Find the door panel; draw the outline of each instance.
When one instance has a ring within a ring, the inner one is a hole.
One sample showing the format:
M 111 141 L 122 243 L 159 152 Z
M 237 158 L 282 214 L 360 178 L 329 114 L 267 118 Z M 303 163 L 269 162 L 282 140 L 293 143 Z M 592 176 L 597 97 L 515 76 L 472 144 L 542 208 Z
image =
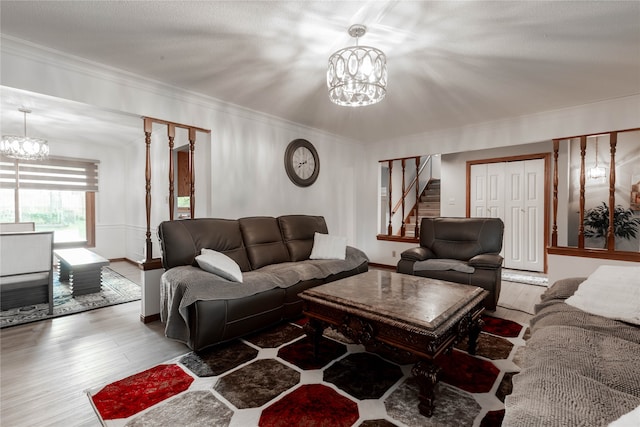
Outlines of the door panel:
M 471 176 L 470 178 L 471 190 L 470 199 L 470 217 L 482 217 L 487 208 L 486 191 L 487 169 L 487 164 L 480 164 L 478 165 L 472 165 L 470 171 Z
M 471 217 L 499 217 L 505 222 L 504 244 L 502 254 L 505 258 L 504 267 L 509 268 L 536 271 L 544 271 L 544 159 L 471 165 L 470 213 Z

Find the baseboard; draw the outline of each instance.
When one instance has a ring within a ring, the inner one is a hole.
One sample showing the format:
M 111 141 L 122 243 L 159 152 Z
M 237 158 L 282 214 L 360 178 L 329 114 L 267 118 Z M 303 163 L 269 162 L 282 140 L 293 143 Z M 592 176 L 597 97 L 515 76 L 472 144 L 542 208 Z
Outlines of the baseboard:
M 161 320 L 160 315 L 160 313 L 156 313 L 158 314 L 148 315 L 150 316 L 145 316 L 141 314 L 140 317 L 141 322 L 145 324 L 160 320 Z
M 395 271 L 396 270 L 396 266 L 382 264 L 374 263 L 368 263 L 369 267 L 380 269 L 391 270 Z

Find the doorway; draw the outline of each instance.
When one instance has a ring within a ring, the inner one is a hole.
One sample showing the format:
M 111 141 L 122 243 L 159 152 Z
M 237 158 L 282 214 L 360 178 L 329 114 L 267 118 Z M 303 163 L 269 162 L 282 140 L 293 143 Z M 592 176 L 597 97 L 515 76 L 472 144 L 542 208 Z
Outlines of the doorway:
M 505 268 L 541 272 L 546 272 L 546 251 L 548 228 L 548 180 L 549 154 L 541 154 L 509 158 L 491 159 L 467 162 L 467 217 L 497 217 L 502 219 L 505 225 L 504 242 L 502 253 Z

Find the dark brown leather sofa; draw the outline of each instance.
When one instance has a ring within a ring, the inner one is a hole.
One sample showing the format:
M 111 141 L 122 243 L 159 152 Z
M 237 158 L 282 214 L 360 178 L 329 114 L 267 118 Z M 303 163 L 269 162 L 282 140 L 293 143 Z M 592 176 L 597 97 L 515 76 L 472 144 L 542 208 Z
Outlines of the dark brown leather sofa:
M 309 260 L 314 242 L 314 232 L 328 234 L 324 217 L 297 214 L 277 217 L 249 217 L 236 220 L 211 218 L 169 221 L 160 224 L 158 230 L 165 272 L 162 279 L 163 293 L 163 319 L 166 323 L 166 337 L 178 340 L 197 350 L 242 336 L 287 319 L 301 315 L 303 303 L 297 294 L 311 287 L 367 271 L 368 259 L 364 252 L 348 246 L 346 260 Z M 204 247 L 226 254 L 236 262 L 243 273 L 244 283 L 223 283 L 214 275 L 199 269 L 195 258 Z M 296 274 L 306 279 L 283 285 L 280 279 L 286 277 L 290 281 Z M 240 293 L 231 297 L 220 297 L 215 294 L 217 290 Z
M 502 220 L 498 218 L 472 218 L 439 217 L 435 218 L 422 218 L 420 230 L 420 246 L 403 252 L 397 266 L 397 272 L 477 286 L 490 292 L 485 301 L 485 307 L 490 310 L 495 310 L 501 287 L 501 268 L 503 259 L 499 254 L 502 248 L 504 227 Z M 433 267 L 420 263 L 427 260 L 433 260 Z M 472 273 L 461 271 L 470 268 L 474 269 Z

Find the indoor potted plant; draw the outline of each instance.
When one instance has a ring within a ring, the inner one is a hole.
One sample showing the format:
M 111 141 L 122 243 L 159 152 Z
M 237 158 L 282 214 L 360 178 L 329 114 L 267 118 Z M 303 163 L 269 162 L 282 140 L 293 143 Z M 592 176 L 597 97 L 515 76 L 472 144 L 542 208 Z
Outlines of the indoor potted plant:
M 605 249 L 607 246 L 607 232 L 609 225 L 609 209 L 604 201 L 602 204 L 586 211 L 583 223 L 585 228 L 584 235 L 589 238 L 605 238 Z M 620 204 L 614 207 L 614 236 L 626 239 L 636 238 L 640 222 L 640 218 L 634 217 L 634 212 L 630 209 L 624 209 Z

